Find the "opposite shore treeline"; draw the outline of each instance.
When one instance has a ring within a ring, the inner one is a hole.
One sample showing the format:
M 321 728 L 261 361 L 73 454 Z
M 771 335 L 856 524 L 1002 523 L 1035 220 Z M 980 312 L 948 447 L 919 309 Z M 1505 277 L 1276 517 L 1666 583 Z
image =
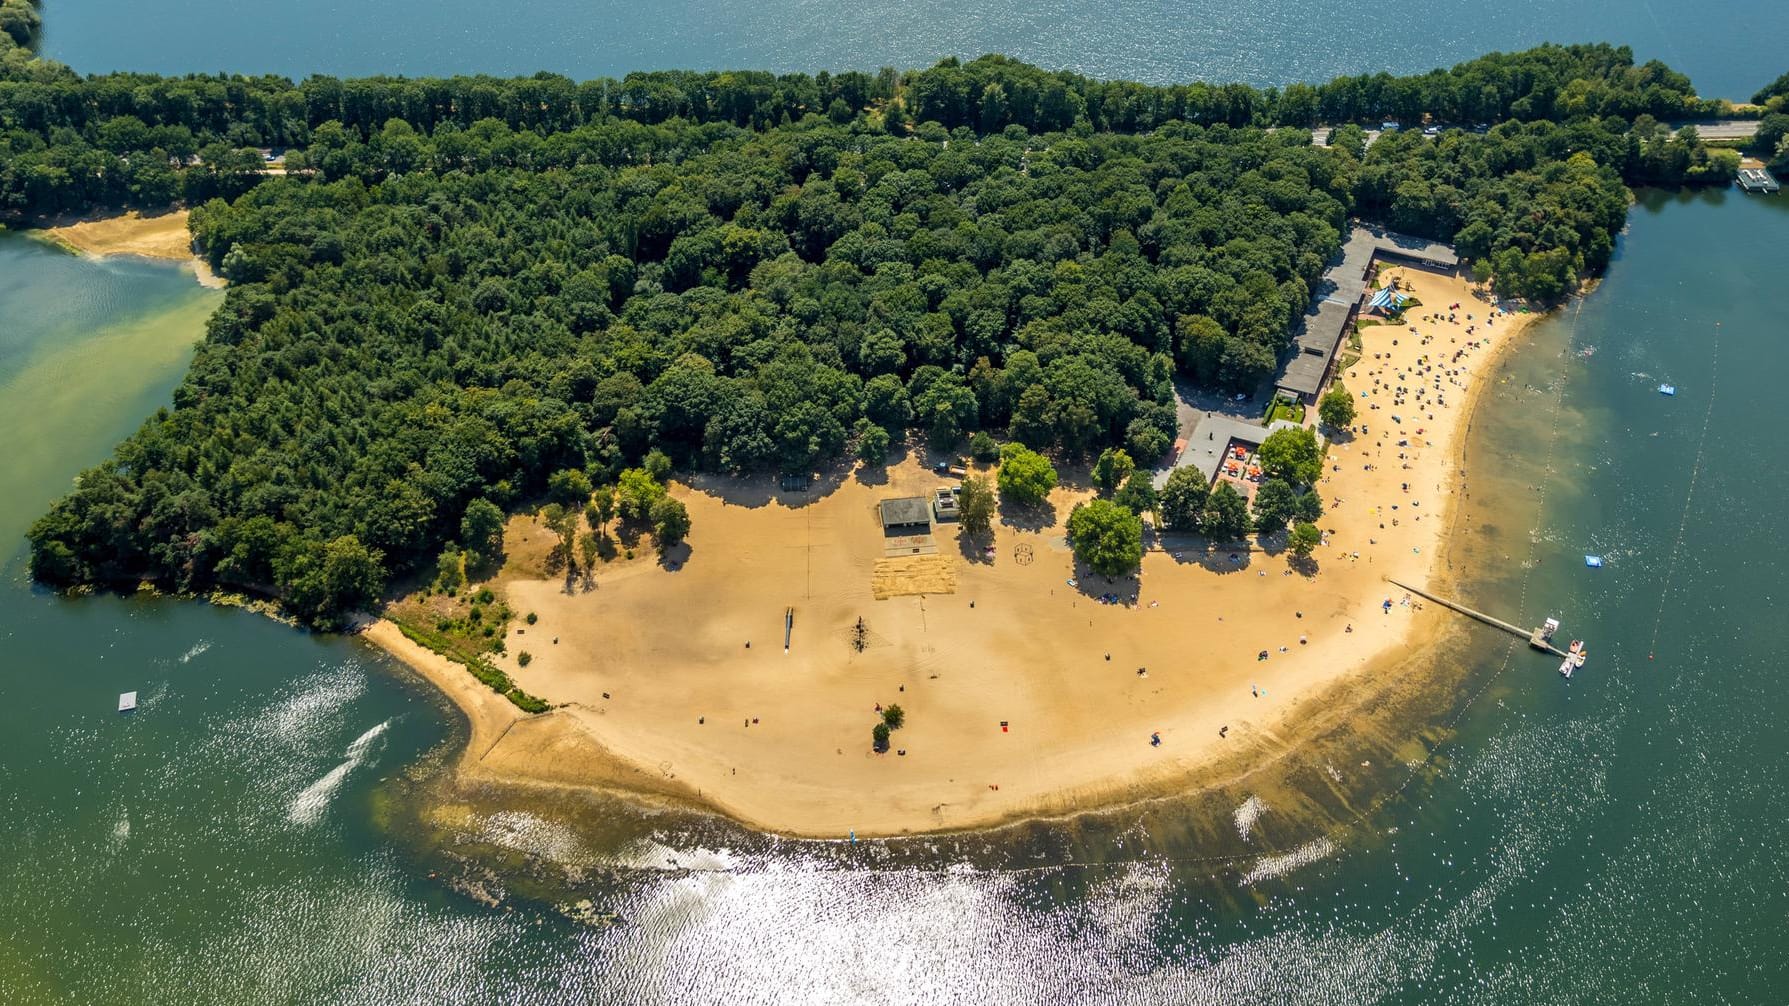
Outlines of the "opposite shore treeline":
M 299 615 L 325 625 L 377 601 L 392 576 L 428 570 L 445 547 L 478 550 L 465 531 L 470 508 L 524 506 L 558 484 L 612 485 L 656 450 L 687 469 L 804 471 L 917 430 L 942 447 L 983 429 L 1071 458 L 1115 444 L 1152 459 L 1173 442 L 1175 374 L 1207 386 L 1251 387 L 1272 371 L 1352 215 L 1452 241 L 1503 294 L 1552 301 L 1607 265 L 1633 184 L 1725 182 L 1738 159 L 1656 120 L 1726 111 L 1697 98 L 1683 76 L 1608 46 L 1545 47 L 1410 78 L 1364 77 L 1279 92 L 1200 84 L 1161 88 L 1051 73 L 997 56 L 897 75 L 650 74 L 577 86 L 563 78 L 340 81 L 110 75 L 84 78 L 16 49 L 0 65 L 0 205 L 19 220 L 102 205 L 199 203 L 191 222 L 202 252 L 233 284 L 175 397 L 31 529 L 34 574 L 61 585 L 151 580 L 183 590 L 238 587 L 275 595 Z M 1369 148 L 1355 125 L 1321 148 L 1304 131 L 1260 125 L 1427 115 L 1491 127 L 1387 134 Z M 284 177 L 265 175 L 255 145 L 287 145 Z

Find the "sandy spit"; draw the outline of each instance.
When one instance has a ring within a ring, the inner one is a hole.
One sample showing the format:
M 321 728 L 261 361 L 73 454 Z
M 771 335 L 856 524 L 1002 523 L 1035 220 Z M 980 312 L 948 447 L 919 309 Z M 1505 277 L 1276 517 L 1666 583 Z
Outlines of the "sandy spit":
M 135 210 L 120 214 L 66 219 L 44 229 L 29 232 L 77 253 L 91 256 L 132 255 L 191 264 L 199 283 L 207 287 L 222 288 L 226 282 L 214 273 L 204 259 L 194 254 L 186 209 L 178 209 L 146 216 Z

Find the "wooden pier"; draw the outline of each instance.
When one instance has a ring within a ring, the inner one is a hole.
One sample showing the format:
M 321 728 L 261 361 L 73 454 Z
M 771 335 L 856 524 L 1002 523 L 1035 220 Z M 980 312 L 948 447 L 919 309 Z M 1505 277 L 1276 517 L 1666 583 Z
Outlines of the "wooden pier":
M 1532 648 L 1565 658 L 1566 652 L 1558 648 L 1543 636 L 1544 628 L 1526 629 L 1464 605 L 1430 593 L 1423 589 L 1402 582 L 1387 576 L 1386 582 L 1481 622 L 1525 639 Z

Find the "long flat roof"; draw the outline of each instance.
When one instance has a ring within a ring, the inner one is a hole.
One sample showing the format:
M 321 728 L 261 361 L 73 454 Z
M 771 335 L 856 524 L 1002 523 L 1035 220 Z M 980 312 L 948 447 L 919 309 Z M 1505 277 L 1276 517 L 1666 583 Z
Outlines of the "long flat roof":
M 1257 447 L 1270 434 L 1280 429 L 1297 428 L 1297 424 L 1284 420 L 1277 420 L 1265 427 L 1239 418 L 1214 414 L 1203 416 L 1192 431 L 1186 446 L 1171 468 L 1157 473 L 1153 481 L 1158 489 L 1164 486 L 1171 471 L 1176 468 L 1191 466 L 1197 468 L 1204 476 L 1208 485 L 1215 477 L 1225 452 L 1231 442 L 1238 441 Z
M 1299 394 L 1315 394 L 1340 344 L 1350 311 L 1358 304 L 1366 289 L 1366 276 L 1375 255 L 1385 255 L 1448 269 L 1458 268 L 1459 258 L 1450 245 L 1376 228 L 1353 226 L 1338 255 L 1321 278 L 1300 330 L 1294 336 L 1293 354 L 1283 362 L 1275 388 Z

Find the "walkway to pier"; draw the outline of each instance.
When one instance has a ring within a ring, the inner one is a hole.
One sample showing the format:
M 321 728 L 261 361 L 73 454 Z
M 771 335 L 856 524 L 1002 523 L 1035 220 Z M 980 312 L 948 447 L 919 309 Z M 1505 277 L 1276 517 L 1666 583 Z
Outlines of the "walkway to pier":
M 1541 636 L 1541 629 L 1525 629 L 1454 601 L 1430 593 L 1423 589 L 1402 582 L 1387 576 L 1387 581 L 1398 587 L 1469 617 L 1527 640 L 1531 647 L 1562 657 L 1567 655 L 1562 651 Z

